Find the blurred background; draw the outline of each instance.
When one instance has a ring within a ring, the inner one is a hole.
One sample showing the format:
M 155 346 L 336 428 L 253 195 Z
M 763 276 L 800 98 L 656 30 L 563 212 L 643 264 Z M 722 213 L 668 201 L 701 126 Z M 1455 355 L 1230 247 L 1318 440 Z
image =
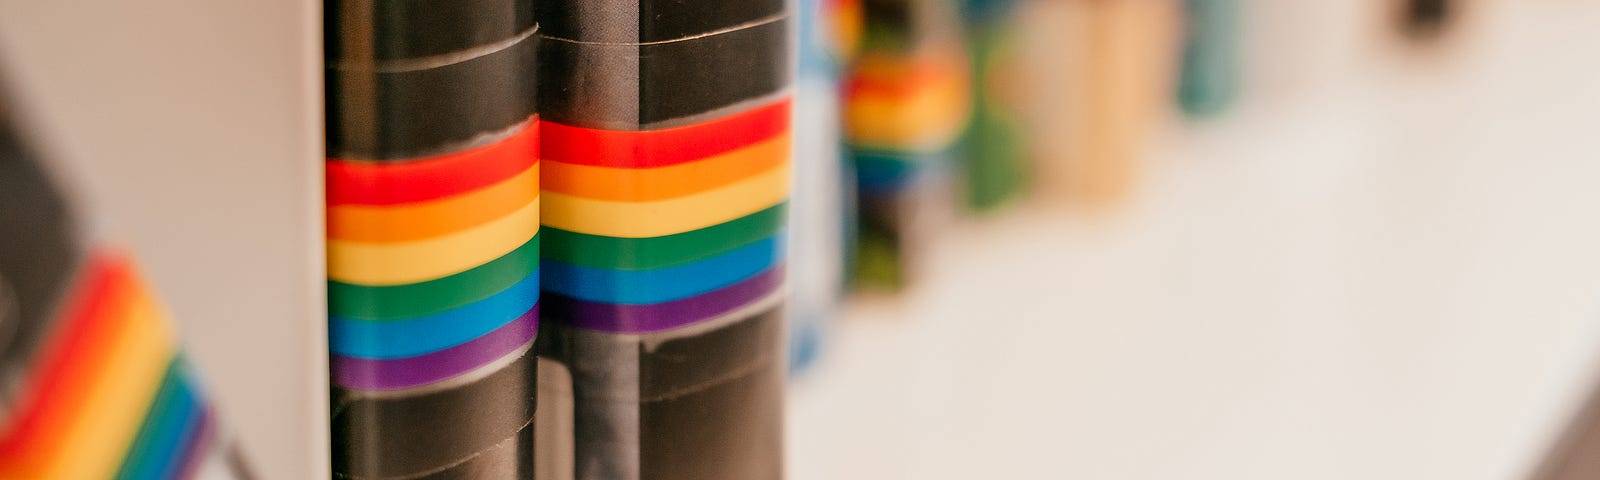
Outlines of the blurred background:
M 1588 410 L 1600 373 L 1600 60 L 1600 0 L 1095 0 L 935 1 L 800 1 L 792 271 L 795 377 L 789 390 L 787 471 L 794 479 L 1152 478 L 1600 478 Z M 115 232 L 138 254 L 171 306 L 193 357 L 264 479 L 326 476 L 327 369 L 323 353 L 321 4 L 310 0 L 235 3 L 158 0 L 137 3 L 0 1 L 0 58 L 21 107 Z
M 1065 114 L 1056 130 L 1036 129 L 1032 194 L 1003 213 L 959 219 L 941 235 L 923 280 L 895 298 L 851 299 L 830 349 L 796 386 L 790 409 L 795 478 L 1500 478 L 1597 478 L 1598 472 L 1569 466 L 1597 454 L 1569 452 L 1565 436 L 1594 385 L 1600 342 L 1597 193 L 1600 61 L 1558 52 L 1599 41 L 1600 3 L 1579 1 L 1449 2 L 1447 11 L 1387 2 L 1240 1 L 1189 1 L 1188 31 L 1168 32 L 1160 2 L 1022 2 L 1016 6 L 1025 62 L 1066 70 L 1040 74 L 1027 106 Z M 1186 36 L 1191 48 L 1224 50 L 1175 52 L 1168 41 Z M 1234 76 L 1193 71 L 1238 68 Z M 1197 60 L 1236 65 L 1183 65 Z

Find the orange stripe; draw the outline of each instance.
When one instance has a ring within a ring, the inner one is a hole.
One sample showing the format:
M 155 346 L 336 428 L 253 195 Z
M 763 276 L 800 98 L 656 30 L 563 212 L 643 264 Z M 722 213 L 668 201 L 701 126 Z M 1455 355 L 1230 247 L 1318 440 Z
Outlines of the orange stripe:
M 432 201 L 387 206 L 345 205 L 330 205 L 327 211 L 327 234 L 330 239 L 358 242 L 399 242 L 425 239 L 458 232 L 505 216 L 528 204 L 540 191 L 540 166 L 536 163 L 521 173 L 508 179 L 481 189 Z
M 139 278 L 132 278 L 134 292 L 129 307 L 121 313 L 120 330 L 108 361 L 95 372 L 97 378 L 87 396 L 91 402 L 69 422 L 64 452 L 56 457 L 56 463 L 45 478 L 60 479 L 108 479 L 114 477 L 156 395 L 163 375 L 176 350 L 169 320 L 149 289 Z
M 854 146 L 913 151 L 943 150 L 956 141 L 965 128 L 970 112 L 970 98 L 967 74 L 964 65 L 929 53 L 903 57 L 884 54 L 876 54 L 863 57 L 854 73 L 844 84 L 844 133 L 847 143 Z
M 964 79 L 967 75 L 966 68 L 959 60 L 959 56 L 940 55 L 924 53 L 907 56 L 888 54 L 872 54 L 863 56 L 854 67 L 854 71 L 845 79 L 843 89 L 847 96 L 867 95 L 894 98 L 904 98 L 918 96 L 927 86 L 948 83 L 955 79 Z
M 52 459 L 70 452 L 64 452 L 67 428 L 89 403 L 89 394 L 104 374 L 118 339 L 128 328 L 129 312 L 135 302 L 131 266 L 120 256 L 93 258 L 87 265 L 80 289 L 73 294 L 60 320 L 62 328 L 41 351 L 38 367 L 34 369 L 22 394 L 15 422 L 10 425 L 0 443 L 0 478 L 46 478 L 44 470 Z
M 600 200 L 623 201 L 650 201 L 674 198 L 709 190 L 736 182 L 766 171 L 789 158 L 790 134 L 783 133 L 776 137 L 735 150 L 690 163 L 645 169 L 597 167 L 544 160 L 543 165 L 544 189 L 553 192 Z

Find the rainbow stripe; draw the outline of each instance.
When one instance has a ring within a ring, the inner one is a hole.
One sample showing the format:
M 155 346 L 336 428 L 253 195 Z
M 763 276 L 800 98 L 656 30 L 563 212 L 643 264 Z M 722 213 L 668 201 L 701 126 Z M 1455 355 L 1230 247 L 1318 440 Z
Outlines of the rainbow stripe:
M 782 283 L 784 206 L 789 191 L 790 99 L 786 97 L 744 111 L 686 126 L 640 131 L 592 129 L 546 122 L 543 128 L 543 221 L 547 242 L 543 267 L 546 314 L 586 329 L 623 333 L 649 333 L 691 324 L 725 314 L 776 291 Z
M 870 51 L 863 54 L 853 66 L 844 84 L 845 140 L 855 160 L 858 187 L 864 193 L 895 191 L 929 171 L 948 167 L 948 157 L 956 147 L 966 127 L 970 110 L 968 74 L 962 58 L 956 55 L 910 54 Z
M 333 383 L 339 386 L 367 390 L 393 390 L 421 386 L 453 378 L 518 351 L 532 340 L 537 332 L 540 283 L 540 196 L 539 121 L 533 118 L 512 135 L 490 144 L 450 154 L 396 161 L 358 161 L 329 158 L 326 164 L 331 367 Z
M 26 374 L 10 421 L 0 435 L 0 479 L 159 479 L 190 478 L 210 445 L 213 416 L 179 351 L 169 320 L 126 256 L 112 253 L 93 254 L 59 310 L 60 315 Z

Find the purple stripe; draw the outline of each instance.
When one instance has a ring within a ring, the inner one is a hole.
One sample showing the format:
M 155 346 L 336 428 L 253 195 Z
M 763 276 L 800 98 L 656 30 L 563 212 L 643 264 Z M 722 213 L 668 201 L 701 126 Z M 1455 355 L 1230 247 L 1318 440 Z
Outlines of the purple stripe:
M 335 355 L 331 357 L 332 379 L 334 384 L 348 388 L 370 390 L 392 390 L 420 386 L 454 377 L 492 362 L 525 345 L 535 337 L 538 329 L 539 305 L 535 304 L 532 308 L 511 322 L 475 339 L 447 349 L 418 356 L 383 360 Z
M 542 301 L 551 320 L 585 329 L 615 333 L 648 333 L 676 328 L 711 319 L 731 312 L 762 298 L 779 287 L 784 277 L 783 266 L 779 265 L 734 284 L 699 295 L 678 300 L 652 304 L 619 304 L 587 301 L 561 295 L 548 291 L 542 293 Z
M 215 419 L 213 411 L 208 407 L 202 406 L 202 415 L 199 426 L 193 431 L 188 432 L 181 462 L 182 467 L 175 479 L 182 480 L 194 479 L 210 448 L 215 448 L 212 437 Z

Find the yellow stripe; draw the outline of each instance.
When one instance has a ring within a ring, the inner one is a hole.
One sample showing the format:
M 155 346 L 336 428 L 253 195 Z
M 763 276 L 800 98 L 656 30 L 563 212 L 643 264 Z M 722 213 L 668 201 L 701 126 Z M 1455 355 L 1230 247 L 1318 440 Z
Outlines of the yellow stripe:
M 118 340 L 100 383 L 91 390 L 90 404 L 75 420 L 69 431 L 61 461 L 46 478 L 68 480 L 97 480 L 113 478 L 153 401 L 164 373 L 176 349 L 167 319 L 145 287 L 139 286 L 140 291 L 127 312 L 121 314 L 132 316 Z
M 847 101 L 844 108 L 846 138 L 853 145 L 916 151 L 940 151 L 954 143 L 965 129 L 970 113 L 970 101 L 968 88 L 956 71 L 943 77 L 917 79 L 921 84 L 906 87 L 910 90 L 902 95 L 884 95 L 879 92 L 862 92 Z
M 540 216 L 540 199 L 536 197 L 522 208 L 498 219 L 461 232 L 421 241 L 384 243 L 369 243 L 328 240 L 328 274 L 331 279 L 349 283 L 376 286 L 408 284 L 435 279 L 470 269 L 499 257 L 523 244 L 538 232 Z
M 667 235 L 699 229 L 741 217 L 779 203 L 787 197 L 789 186 L 789 168 L 787 164 L 780 164 L 763 173 L 730 185 L 687 196 L 655 202 L 623 202 L 596 200 L 548 192 L 542 194 L 545 198 L 544 224 L 560 229 L 587 234 L 629 238 L 643 238 Z

